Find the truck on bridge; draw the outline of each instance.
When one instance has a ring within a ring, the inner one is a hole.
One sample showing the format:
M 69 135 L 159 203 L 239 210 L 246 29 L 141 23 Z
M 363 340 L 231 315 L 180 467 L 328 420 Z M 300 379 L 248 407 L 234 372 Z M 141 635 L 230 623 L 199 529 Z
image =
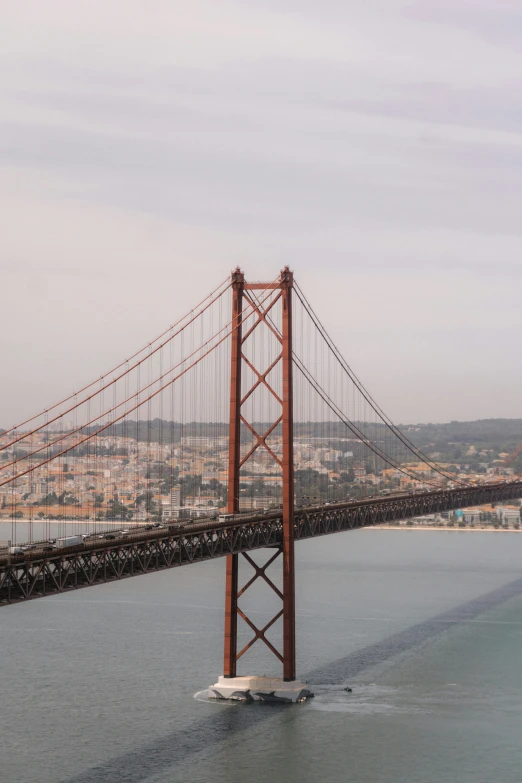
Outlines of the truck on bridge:
M 57 538 L 55 543 L 57 548 L 61 549 L 72 546 L 76 546 L 83 543 L 83 535 L 75 535 L 59 538 Z

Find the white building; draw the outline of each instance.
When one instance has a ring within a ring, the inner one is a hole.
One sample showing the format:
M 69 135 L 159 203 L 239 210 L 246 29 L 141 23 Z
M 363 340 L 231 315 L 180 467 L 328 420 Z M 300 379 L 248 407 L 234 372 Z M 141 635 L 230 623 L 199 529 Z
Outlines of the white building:
M 508 507 L 500 506 L 496 508 L 497 516 L 503 524 L 512 524 L 520 522 L 520 507 Z
M 170 493 L 170 497 L 162 498 L 161 503 L 162 506 L 161 511 L 162 519 L 179 518 L 181 514 L 181 489 L 179 485 L 178 486 L 172 487 Z

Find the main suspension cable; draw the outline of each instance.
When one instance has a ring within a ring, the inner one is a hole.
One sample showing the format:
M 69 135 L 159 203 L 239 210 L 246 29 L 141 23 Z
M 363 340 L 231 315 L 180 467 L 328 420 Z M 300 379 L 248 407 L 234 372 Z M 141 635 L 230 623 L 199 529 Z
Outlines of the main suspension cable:
M 221 332 L 225 331 L 224 335 L 202 355 L 195 359 L 192 364 L 185 368 L 176 376 L 165 383 L 147 397 L 139 401 L 131 408 L 125 409 L 123 413 L 77 442 L 58 453 L 27 469 L 0 482 L 0 486 L 10 483 L 63 455 L 95 437 L 124 418 L 151 400 L 198 364 L 213 351 L 240 326 L 240 315 L 236 316 L 203 344 L 182 360 L 174 367 L 168 370 L 163 377 L 165 377 L 187 361 L 214 340 Z M 72 432 L 67 432 L 49 444 L 48 443 L 38 449 L 15 460 L 0 468 L 2 470 L 30 457 L 60 442 L 109 414 L 129 401 L 129 398 L 118 404 L 115 409 L 111 408 L 100 414 L 90 421 Z M 139 391 L 140 393 L 160 382 L 163 378 L 158 378 Z M 255 310 L 250 304 L 251 312 L 246 314 L 247 319 Z M 263 301 L 270 296 L 272 292 L 268 291 Z M 242 315 L 243 323 L 245 319 L 245 311 Z
M 341 410 L 322 387 L 311 374 L 300 360 L 294 353 L 294 364 L 323 400 L 329 408 L 337 417 L 351 432 L 377 456 L 389 465 L 402 473 L 411 480 L 420 481 L 419 477 L 409 472 L 407 468 L 402 465 L 383 451 L 375 442 L 370 439 L 365 437 L 363 432 L 352 422 L 346 418 Z M 438 487 L 439 485 L 424 478 L 422 482 Z M 461 483 L 466 486 L 468 485 L 455 479 L 456 483 Z
M 432 460 L 410 441 L 393 423 L 376 402 L 349 366 L 315 313 L 298 284 L 294 280 L 295 293 L 324 340 L 343 369 L 353 383 L 385 425 L 403 444 L 412 454 L 446 479 L 455 480 L 454 475 Z
M 341 422 L 350 429 L 350 431 L 376 455 L 389 465 L 398 470 L 409 478 L 415 481 L 421 481 L 418 477 L 408 471 L 396 460 L 380 448 L 372 439 L 365 437 L 364 433 L 352 422 L 348 419 L 306 367 L 294 351 L 292 351 L 294 364 L 312 387 Z M 372 403 L 373 401 L 369 394 L 365 395 L 360 388 L 362 384 L 355 382 L 349 373 L 350 379 L 361 393 L 386 426 L 397 436 L 394 426 L 390 427 Z M 312 316 L 296 290 L 297 295 L 320 334 L 321 328 Z M 438 471 L 446 479 L 451 478 L 451 480 L 464 486 L 468 486 L 468 483 L 457 479 L 452 474 L 446 475 Z M 280 336 L 280 331 L 271 318 L 266 317 Z M 439 486 L 433 482 L 426 479 L 422 480 L 432 486 Z M 432 465 L 425 460 L 421 460 L 432 469 Z M 333 352 L 323 334 L 321 334 L 331 351 Z M 297 287 L 295 280 L 293 285 Z M 338 362 L 342 365 L 337 356 Z M 343 362 L 343 357 L 339 354 Z
M 39 413 L 14 426 L 3 431 L 0 435 L 5 436 L 15 431 L 55 409 L 68 402 L 89 389 L 120 369 L 160 340 L 184 321 L 191 315 L 191 319 L 174 334 L 169 337 L 165 342 L 155 348 L 151 355 L 155 353 L 166 345 L 188 326 L 225 293 L 231 285 L 228 277 L 208 295 L 194 308 L 163 332 L 156 338 L 112 369 L 108 371 L 94 381 L 88 384 L 72 394 Z M 90 395 L 52 419 L 46 421 L 43 425 L 23 434 L 18 438 L 2 446 L 0 450 L 6 449 L 40 430 L 71 412 L 80 405 L 91 399 L 137 367 L 144 361 L 149 358 L 149 353 L 147 356 L 127 369 L 116 378 L 114 378 L 107 384 L 98 389 L 94 394 Z M 208 302 L 200 312 L 194 315 L 195 311 L 203 307 L 204 303 Z

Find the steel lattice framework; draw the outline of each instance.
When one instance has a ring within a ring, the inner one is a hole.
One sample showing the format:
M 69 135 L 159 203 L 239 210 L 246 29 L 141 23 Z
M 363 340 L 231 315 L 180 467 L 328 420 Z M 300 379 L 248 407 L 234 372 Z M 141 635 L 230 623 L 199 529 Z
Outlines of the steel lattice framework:
M 229 434 L 228 510 L 232 515 L 239 511 L 240 470 L 258 449 L 265 450 L 271 459 L 281 469 L 282 491 L 281 534 L 277 553 L 261 568 L 243 553 L 255 570 L 255 576 L 240 590 L 238 582 L 238 555 L 235 551 L 227 557 L 225 600 L 224 655 L 224 676 L 229 679 L 236 676 L 238 659 L 257 641 L 261 640 L 283 664 L 284 680 L 291 681 L 296 679 L 295 624 L 294 499 L 292 333 L 292 301 L 293 275 L 286 266 L 277 283 L 246 283 L 242 272 L 238 269 L 232 274 L 232 321 L 237 325 L 232 336 Z M 238 605 L 238 599 L 257 578 L 262 578 L 282 601 L 282 609 L 260 630 Z M 246 418 L 244 405 L 260 385 L 264 387 L 276 402 L 277 415 L 263 435 L 258 433 L 253 422 Z M 276 356 L 267 367 L 261 368 L 248 358 L 244 346 L 257 328 L 264 324 L 277 344 Z M 265 633 L 281 616 L 283 620 L 283 654 L 266 638 Z M 280 553 L 282 557 L 283 587 L 281 592 L 266 575 L 266 570 L 277 558 Z M 237 622 L 239 616 L 255 634 L 249 643 L 238 652 L 237 645 Z M 282 460 L 271 448 L 267 439 L 280 425 L 282 432 Z M 243 334 L 243 301 L 247 298 L 256 315 L 255 321 Z M 241 457 L 240 428 L 242 424 L 253 437 L 253 443 L 245 455 Z M 281 371 L 282 391 L 280 397 L 268 379 L 278 365 Z M 281 332 L 276 328 L 269 317 L 278 304 L 281 310 Z M 246 365 L 250 370 L 254 380 L 242 392 L 242 370 Z M 263 304 L 254 296 L 256 291 L 265 293 L 271 291 L 275 294 Z
M 116 541 L 98 541 L 48 555 L 36 550 L 20 555 L 0 558 L 0 605 L 23 601 L 114 581 L 130 577 L 264 548 L 276 548 L 279 555 L 282 542 L 282 520 L 279 513 L 235 519 L 232 523 L 222 523 L 210 520 L 189 525 L 183 530 L 144 531 Z M 295 510 L 294 539 L 299 540 L 401 520 L 417 516 L 490 503 L 502 503 L 522 496 L 522 481 L 370 499 Z M 264 577 L 264 567 L 254 566 L 260 572 L 255 575 Z M 261 636 L 266 629 L 254 629 Z

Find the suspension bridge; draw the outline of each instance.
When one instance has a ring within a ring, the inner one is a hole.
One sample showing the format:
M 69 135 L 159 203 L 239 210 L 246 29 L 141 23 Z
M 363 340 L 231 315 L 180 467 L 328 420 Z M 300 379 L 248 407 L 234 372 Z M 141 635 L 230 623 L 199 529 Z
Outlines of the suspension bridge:
M 10 528 L 0 551 L 0 606 L 220 557 L 226 557 L 223 677 L 213 690 L 217 697 L 251 693 L 251 684 L 238 677 L 237 662 L 258 641 L 266 645 L 283 667 L 283 680 L 255 686 L 263 698 L 294 700 L 308 694 L 296 678 L 294 541 L 481 504 L 502 503 L 522 496 L 522 481 L 489 477 L 489 482 L 468 481 L 429 457 L 382 410 L 342 356 L 288 267 L 270 282 L 248 282 L 239 268 L 185 316 L 123 362 L 52 406 L 0 433 L 0 529 Z M 262 627 L 257 627 L 240 606 L 240 597 L 259 578 L 280 598 L 280 610 Z M 251 568 L 251 578 L 240 588 L 239 557 Z M 252 635 L 240 646 L 237 621 Z M 254 550 L 265 550 L 265 562 L 253 558 Z M 281 564 L 279 576 L 271 576 L 277 563 Z

